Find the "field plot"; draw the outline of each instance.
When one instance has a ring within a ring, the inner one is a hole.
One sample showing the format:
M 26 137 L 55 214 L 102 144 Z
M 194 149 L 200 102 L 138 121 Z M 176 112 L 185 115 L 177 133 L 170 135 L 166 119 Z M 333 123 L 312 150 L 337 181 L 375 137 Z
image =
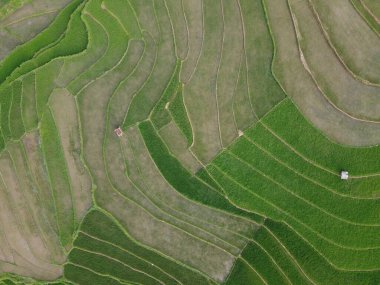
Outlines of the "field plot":
M 35 285 L 192 285 L 373 284 L 380 283 L 380 6 L 373 0 L 277 0 L 32 0 L 0 0 L 0 285 L 24 284 Z M 348 180 L 341 179 L 341 171 L 348 171 Z

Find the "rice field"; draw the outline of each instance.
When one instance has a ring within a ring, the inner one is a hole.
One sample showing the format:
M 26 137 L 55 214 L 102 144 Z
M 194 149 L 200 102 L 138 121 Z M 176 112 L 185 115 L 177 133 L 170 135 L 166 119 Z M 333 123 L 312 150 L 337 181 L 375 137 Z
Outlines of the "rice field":
M 32 1 L 8 0 L 0 3 L 0 285 L 88 285 L 165 284 L 191 285 L 371 284 L 380 284 L 380 44 L 380 6 L 372 0 L 277 0 L 96 0 Z M 341 179 L 341 171 L 348 171 L 348 180 Z

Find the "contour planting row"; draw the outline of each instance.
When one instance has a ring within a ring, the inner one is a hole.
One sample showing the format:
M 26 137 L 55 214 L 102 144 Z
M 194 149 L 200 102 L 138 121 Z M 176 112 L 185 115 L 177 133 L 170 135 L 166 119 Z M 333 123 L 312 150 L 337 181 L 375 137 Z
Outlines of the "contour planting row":
M 83 270 L 89 275 L 95 275 L 91 280 L 99 280 L 96 275 L 108 275 L 107 279 L 121 279 L 122 281 L 135 282 L 142 284 L 188 284 L 195 281 L 200 284 L 209 284 L 207 278 L 174 261 L 166 256 L 145 247 L 139 244 L 128 235 L 125 229 L 104 213 L 100 211 L 92 211 L 86 217 L 81 227 L 78 237 L 75 242 L 74 247 L 69 256 L 69 262 L 65 268 L 65 277 L 74 282 L 80 282 L 84 277 L 80 274 Z M 91 259 L 85 259 L 87 254 Z M 93 262 L 94 258 L 100 262 Z
M 133 81 L 137 83 L 141 82 L 142 90 L 148 85 L 143 85 L 154 75 L 150 71 L 158 67 L 150 64 L 150 59 L 155 56 L 155 43 L 150 41 L 151 35 L 144 33 L 146 44 L 143 57 L 141 57 L 142 48 L 141 41 L 129 41 L 127 49 L 119 60 L 112 59 L 116 64 L 100 76 L 92 77 L 80 91 L 77 96 L 77 101 L 80 112 L 80 117 L 82 125 L 84 158 L 90 170 L 94 182 L 97 186 L 95 193 L 95 198 L 98 205 L 107 209 L 127 226 L 133 236 L 154 247 L 169 253 L 182 261 L 186 258 L 186 262 L 201 269 L 201 265 L 194 265 L 196 260 L 203 260 L 200 258 L 191 260 L 176 248 L 169 249 L 167 244 L 160 238 L 150 241 L 152 236 L 161 236 L 149 234 L 147 230 L 159 230 L 165 239 L 169 236 L 173 239 L 172 245 L 177 243 L 177 239 L 181 236 L 182 243 L 190 243 L 189 249 L 195 249 L 197 245 L 205 249 L 203 253 L 213 251 L 209 258 L 214 258 L 214 254 L 223 255 L 231 259 L 230 255 L 211 243 L 201 240 L 207 238 L 214 243 L 230 245 L 226 242 L 203 230 L 198 233 L 194 230 L 195 226 L 190 224 L 191 217 L 182 214 L 181 219 L 173 216 L 168 211 L 177 215 L 182 213 L 173 210 L 151 195 L 151 191 L 147 191 L 138 176 L 133 176 L 130 181 L 124 176 L 125 165 L 119 165 L 120 157 L 120 145 L 113 133 L 116 123 L 120 123 L 119 116 L 125 108 L 125 101 L 121 104 L 117 104 L 118 100 L 125 99 L 129 101 L 134 95 L 141 96 L 141 91 L 135 92 L 121 92 L 132 87 L 126 84 L 133 76 L 141 79 Z M 208 262 L 206 268 L 202 268 L 215 278 L 223 279 L 216 275 L 222 270 L 219 268 L 211 268 L 214 262 Z M 113 125 L 105 124 L 99 124 L 99 118 L 109 118 Z M 88 69 L 87 74 L 93 74 L 92 68 L 98 69 L 99 65 L 97 63 Z M 112 54 L 104 53 L 103 62 L 107 58 L 111 59 Z M 141 228 L 146 223 L 156 224 L 148 228 Z M 132 156 L 127 156 L 128 163 L 132 162 Z M 135 167 L 141 163 L 138 159 L 134 165 Z M 215 227 L 214 232 L 222 231 Z M 103 156 L 105 160 L 98 158 Z M 164 212 L 160 207 L 165 208 Z M 123 46 L 119 46 L 120 51 Z M 90 104 L 92 108 L 87 108 Z M 144 146 L 140 142 L 139 146 Z M 201 222 L 196 222 L 201 226 Z M 193 232 L 194 236 L 188 232 Z
M 379 76 L 380 61 L 378 57 L 380 40 L 379 36 L 368 24 L 355 9 L 350 1 L 337 1 L 325 3 L 319 0 L 309 0 L 310 3 L 315 13 L 324 32 L 330 41 L 331 45 L 335 50 L 337 54 L 353 73 L 366 82 L 379 85 L 380 81 Z
M 275 284 L 273 278 L 282 274 L 286 276 L 280 284 L 332 284 L 360 284 L 377 283 L 379 279 L 379 271 L 372 271 L 365 272 L 340 270 L 329 263 L 302 237 L 285 224 L 268 219 L 263 226 L 254 236 L 254 243 L 257 246 L 250 246 L 242 252 L 242 256 L 237 262 L 226 283 L 227 284 L 257 284 L 249 281 L 243 282 L 239 281 L 243 279 L 251 280 L 252 276 L 258 276 L 268 284 Z M 250 259 L 255 258 L 261 258 L 263 254 L 276 268 L 268 274 L 268 267 L 263 267 L 257 266 L 257 263 L 249 263 Z M 247 260 L 244 259 L 247 255 Z
M 32 70 L 29 67 L 24 69 L 22 64 L 38 56 L 38 53 L 44 50 L 47 50 L 53 46 L 60 43 L 62 37 L 64 38 L 65 31 L 70 21 L 72 14 L 83 1 L 77 0 L 71 3 L 64 9 L 50 26 L 30 41 L 18 47 L 8 56 L 1 62 L 0 69 L 0 82 L 2 83 L 8 80 L 14 80 L 19 76 L 20 76 Z M 53 53 L 49 56 L 47 56 L 38 64 L 43 64 L 52 59 Z M 80 16 L 78 13 L 74 13 L 73 21 Z M 72 28 L 71 33 L 77 28 Z M 32 67 L 34 68 L 40 65 L 34 66 Z M 8 78 L 11 74 L 12 76 Z
M 331 175 L 341 183 L 347 183 L 339 179 L 339 170 L 349 166 L 354 174 L 362 169 L 363 165 L 359 165 L 361 159 L 354 159 L 360 156 L 372 172 L 378 168 L 376 156 L 377 148 L 349 148 L 340 146 L 329 141 L 312 127 L 299 113 L 288 98 L 280 105 L 257 126 L 247 131 L 245 136 L 241 138 L 213 161 L 207 169 L 223 189 L 229 198 L 242 207 L 277 220 L 284 220 L 298 231 L 326 257 L 339 267 L 349 269 L 376 269 L 378 260 L 367 258 L 379 250 L 378 239 L 372 234 L 379 229 L 377 213 L 372 211 L 377 205 L 377 199 L 366 199 L 351 197 L 341 189 L 342 194 L 335 190 L 327 188 L 324 178 L 332 179 Z M 288 161 L 309 166 L 309 171 L 315 173 L 313 178 L 294 170 Z M 282 127 L 285 121 L 288 125 L 297 124 L 297 128 L 286 129 Z M 354 253 L 357 260 L 347 258 Z M 358 178 L 352 180 L 366 180 L 366 177 Z
M 280 1 L 275 5 L 270 1 L 264 1 L 267 12 L 268 20 L 275 44 L 276 48 L 273 64 L 273 72 L 287 94 L 291 97 L 302 112 L 312 123 L 331 139 L 340 143 L 358 146 L 364 146 L 376 144 L 380 133 L 380 124 L 358 120 L 336 108 L 324 95 L 309 72 L 305 71 L 306 61 L 297 44 L 297 39 L 294 27 L 298 23 L 293 18 L 287 1 Z
M 352 5 L 354 6 L 357 11 L 365 20 L 368 24 L 376 33 L 380 35 L 380 24 L 379 26 L 380 20 L 380 10 L 379 6 L 371 2 L 373 2 L 374 1 L 353 0 L 351 0 Z
M 295 25 L 294 26 L 297 36 L 299 46 L 305 61 L 304 65 L 306 70 L 309 71 L 315 82 L 317 84 L 324 96 L 327 96 L 329 100 L 344 112 L 346 112 L 352 116 L 360 119 L 376 121 L 379 119 L 380 104 L 376 100 L 380 94 L 380 88 L 373 86 L 369 86 L 358 80 L 353 76 L 344 64 L 338 58 L 324 36 L 318 21 L 314 14 L 312 9 L 307 2 L 299 2 L 289 1 L 289 5 Z

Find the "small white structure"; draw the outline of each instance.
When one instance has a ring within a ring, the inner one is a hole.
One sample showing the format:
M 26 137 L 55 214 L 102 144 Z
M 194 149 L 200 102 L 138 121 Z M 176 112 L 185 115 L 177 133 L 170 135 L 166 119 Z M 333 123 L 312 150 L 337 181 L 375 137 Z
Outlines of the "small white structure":
M 122 129 L 119 127 L 115 129 L 114 132 L 118 137 L 121 137 L 123 134 Z
M 349 177 L 348 171 L 341 171 L 340 176 L 342 180 L 347 180 Z

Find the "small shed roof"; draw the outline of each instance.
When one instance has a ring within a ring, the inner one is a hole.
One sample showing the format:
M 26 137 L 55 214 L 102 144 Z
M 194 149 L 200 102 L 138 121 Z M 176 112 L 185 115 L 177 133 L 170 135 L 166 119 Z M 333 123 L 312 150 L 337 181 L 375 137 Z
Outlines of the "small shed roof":
M 341 171 L 340 175 L 342 180 L 347 180 L 349 176 L 349 175 L 348 171 Z
M 123 134 L 122 129 L 119 127 L 115 129 L 114 132 L 118 137 L 121 137 Z

